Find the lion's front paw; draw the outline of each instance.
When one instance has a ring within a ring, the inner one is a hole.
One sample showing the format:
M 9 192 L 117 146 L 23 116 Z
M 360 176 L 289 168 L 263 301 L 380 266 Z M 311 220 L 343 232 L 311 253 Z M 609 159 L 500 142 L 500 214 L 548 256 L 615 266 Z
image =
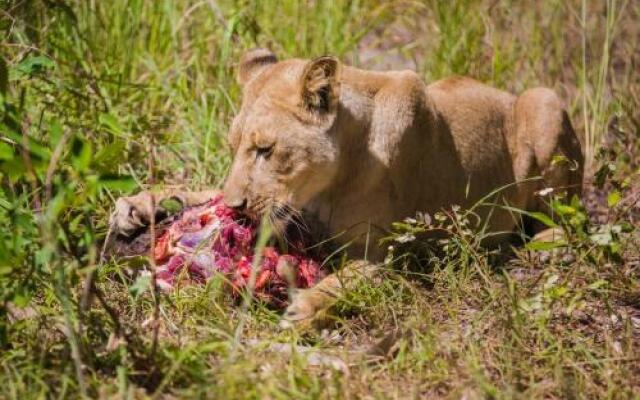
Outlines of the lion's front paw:
M 550 228 L 537 233 L 532 239 L 530 243 L 534 245 L 540 245 L 549 244 L 549 249 L 531 250 L 528 252 L 530 257 L 539 261 L 544 264 L 554 261 L 566 264 L 572 263 L 575 259 L 575 255 L 567 245 L 567 237 L 564 231 L 560 228 Z
M 295 328 L 299 329 L 318 328 L 322 327 L 327 321 L 327 311 L 333 302 L 331 297 L 317 288 L 312 288 L 308 289 L 302 289 L 296 290 L 292 297 L 291 303 L 287 308 L 280 322 L 280 327 L 284 329 Z
M 141 228 L 148 226 L 150 222 L 153 208 L 151 195 L 146 192 L 142 192 L 137 195 L 133 196 L 119 198 L 115 204 L 115 209 L 110 218 L 110 224 L 111 228 L 115 234 L 128 237 L 132 235 Z

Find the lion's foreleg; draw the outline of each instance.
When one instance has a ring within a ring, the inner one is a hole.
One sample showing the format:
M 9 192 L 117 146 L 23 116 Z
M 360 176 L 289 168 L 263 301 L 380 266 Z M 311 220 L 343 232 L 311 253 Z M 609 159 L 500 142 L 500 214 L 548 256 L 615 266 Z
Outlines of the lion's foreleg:
M 307 289 L 296 290 L 292 296 L 291 303 L 286 310 L 280 325 L 285 328 L 294 326 L 303 328 L 313 326 L 322 319 L 328 309 L 336 303 L 345 293 L 354 289 L 360 282 L 374 278 L 379 272 L 379 266 L 364 260 L 358 260 L 350 262 L 341 270 L 331 274 L 321 280 L 318 284 L 311 288 Z
M 167 205 L 167 200 L 172 200 L 178 203 L 180 207 L 187 207 L 203 203 L 219 194 L 217 190 L 193 191 L 187 191 L 179 189 L 162 189 L 164 190 L 143 191 L 133 196 L 123 197 L 119 198 L 116 202 L 114 211 L 111 215 L 110 220 L 110 224 L 114 233 L 126 236 L 130 235 L 140 228 L 147 226 L 151 222 L 151 215 L 159 217 L 166 215 L 170 212 Z

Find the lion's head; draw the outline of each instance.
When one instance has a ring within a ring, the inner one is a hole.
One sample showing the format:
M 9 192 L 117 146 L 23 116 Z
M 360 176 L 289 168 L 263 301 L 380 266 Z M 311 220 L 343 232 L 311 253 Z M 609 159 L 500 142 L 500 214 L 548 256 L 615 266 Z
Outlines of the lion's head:
M 226 202 L 232 206 L 245 209 L 256 217 L 269 211 L 276 222 L 285 222 L 295 210 L 303 210 L 305 206 L 330 185 L 338 169 L 339 150 L 335 130 L 338 102 L 338 84 L 339 62 L 333 57 L 322 57 L 309 61 L 294 59 L 278 62 L 275 56 L 267 50 L 253 50 L 241 59 L 238 78 L 243 90 L 242 105 L 231 126 L 228 139 L 234 155 L 233 163 L 223 190 Z

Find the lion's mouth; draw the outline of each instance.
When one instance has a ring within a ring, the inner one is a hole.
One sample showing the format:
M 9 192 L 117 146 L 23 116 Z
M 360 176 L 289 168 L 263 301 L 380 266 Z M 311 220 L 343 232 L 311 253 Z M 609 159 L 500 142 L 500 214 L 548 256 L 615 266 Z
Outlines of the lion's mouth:
M 307 228 L 302 217 L 302 213 L 296 210 L 292 207 L 286 204 L 279 203 L 275 203 L 269 208 L 270 217 L 270 221 L 275 225 L 274 228 L 280 228 L 284 232 L 291 227 Z
M 267 245 L 285 251 L 291 251 L 309 254 L 322 258 L 336 250 L 332 242 L 326 234 L 327 230 L 312 212 L 300 210 L 286 203 L 273 201 L 271 202 L 264 202 L 262 207 L 253 207 L 250 211 L 246 210 L 242 213 L 251 223 L 258 224 L 267 223 L 270 227 L 269 231 L 270 237 L 267 241 Z
M 311 230 L 301 211 L 286 203 L 270 199 L 268 200 L 259 200 L 255 202 L 243 212 L 244 216 L 258 224 L 266 223 L 270 225 L 271 238 L 268 242 L 275 246 L 276 242 L 286 246 L 294 246 L 299 250 L 311 244 L 312 239 Z
M 267 211 L 268 220 L 273 230 L 275 235 L 288 244 L 294 244 L 298 246 L 302 244 L 310 244 L 311 236 L 309 227 L 303 216 L 303 213 L 299 211 L 287 204 L 281 203 L 273 203 Z

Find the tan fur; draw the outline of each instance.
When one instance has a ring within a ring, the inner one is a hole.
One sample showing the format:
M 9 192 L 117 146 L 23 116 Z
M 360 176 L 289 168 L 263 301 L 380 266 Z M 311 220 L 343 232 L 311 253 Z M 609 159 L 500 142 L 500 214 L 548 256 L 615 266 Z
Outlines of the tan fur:
M 454 77 L 425 85 L 418 75 L 410 71 L 373 72 L 345 66 L 329 56 L 310 61 L 293 59 L 277 62 L 262 49 L 246 56 L 241 67 L 240 81 L 243 86 L 243 103 L 230 129 L 229 140 L 234 152 L 234 161 L 224 188 L 225 199 L 230 205 L 245 206 L 258 215 L 281 203 L 314 217 L 326 234 L 341 243 L 350 243 L 349 255 L 377 261 L 384 255 L 374 243 L 390 224 L 421 211 L 431 213 L 453 205 L 470 206 L 495 189 L 506 187 L 493 201 L 530 211 L 544 210 L 534 192 L 546 186 L 578 194 L 581 188 L 583 159 L 580 146 L 559 98 L 549 88 L 530 89 L 518 96 L 492 88 L 468 78 Z M 298 297 L 313 299 L 295 301 L 285 318 L 303 321 L 324 306 L 342 284 L 331 276 L 316 289 Z M 491 231 L 513 231 L 517 222 L 509 212 L 494 209 L 489 222 Z M 480 208 L 481 215 L 488 216 L 491 207 Z

